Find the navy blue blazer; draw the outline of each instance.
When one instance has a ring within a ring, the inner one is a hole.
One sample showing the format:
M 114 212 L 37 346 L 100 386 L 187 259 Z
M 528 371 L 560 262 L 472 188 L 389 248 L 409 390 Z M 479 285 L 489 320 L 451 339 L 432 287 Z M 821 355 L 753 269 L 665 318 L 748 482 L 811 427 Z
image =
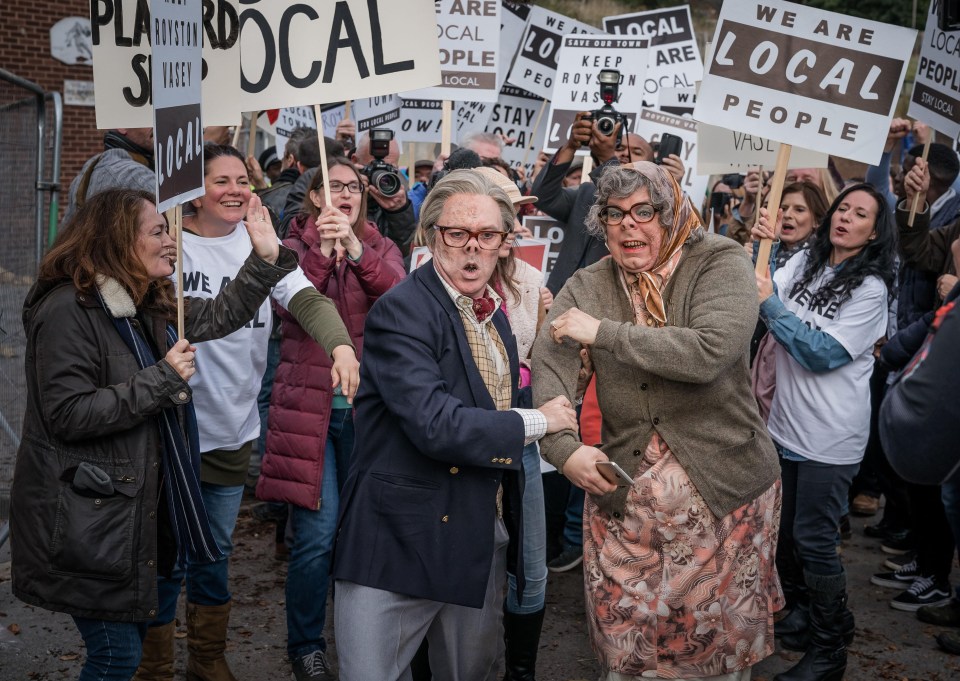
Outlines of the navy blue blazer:
M 366 317 L 360 387 L 355 400 L 355 443 L 349 475 L 341 495 L 333 578 L 410 596 L 472 607 L 482 607 L 493 555 L 497 488 L 504 485 L 504 522 L 510 536 L 508 566 L 522 590 L 522 517 L 524 424 L 521 415 L 511 411 L 497 411 L 470 352 L 460 314 L 431 263 L 421 267 L 377 301 Z M 504 313 L 497 309 L 492 320 L 508 352 L 513 387 L 512 402 L 515 406 L 520 372 L 515 340 Z

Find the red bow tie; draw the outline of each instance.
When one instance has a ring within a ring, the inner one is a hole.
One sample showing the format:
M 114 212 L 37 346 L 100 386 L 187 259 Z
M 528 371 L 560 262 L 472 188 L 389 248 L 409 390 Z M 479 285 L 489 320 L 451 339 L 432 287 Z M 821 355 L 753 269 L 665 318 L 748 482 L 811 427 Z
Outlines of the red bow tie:
M 496 304 L 494 300 L 486 294 L 483 297 L 472 300 L 472 307 L 478 321 L 482 322 L 494 312 L 496 308 Z

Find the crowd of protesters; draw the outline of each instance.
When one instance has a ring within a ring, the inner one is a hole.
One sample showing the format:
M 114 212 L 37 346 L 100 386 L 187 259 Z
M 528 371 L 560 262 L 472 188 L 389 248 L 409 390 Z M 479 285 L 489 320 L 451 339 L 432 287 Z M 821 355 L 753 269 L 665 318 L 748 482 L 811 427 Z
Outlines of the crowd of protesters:
M 705 201 L 683 193 L 684 163 L 636 134 L 604 135 L 584 112 L 554 156 L 541 153 L 529 178 L 502 160 L 503 139 L 490 133 L 469 132 L 451 155 L 417 160 L 403 173 L 397 139 L 380 156 L 400 184 L 371 182 L 371 139 L 346 119 L 332 140 L 298 128 L 284 147 L 244 158 L 216 128 L 205 146 L 205 195 L 184 207 L 182 260 L 154 203 L 151 130 L 113 129 L 73 182 L 63 225 L 24 304 L 28 405 L 13 486 L 11 521 L 13 592 L 30 604 L 72 615 L 87 651 L 80 679 L 173 681 L 176 600 L 186 590 L 188 680 L 236 681 L 225 655 L 231 599 L 228 574 L 234 527 L 245 490 L 255 490 L 261 513 L 277 522 L 277 557 L 290 561 L 286 575 L 287 655 L 296 679 L 534 680 L 549 572 L 583 568 L 588 635 L 606 681 L 655 678 L 749 681 L 753 666 L 781 646 L 805 653 L 778 681 L 841 680 L 858 625 L 839 548 L 851 514 L 880 517 L 865 529 L 890 557 L 872 584 L 892 589 L 890 605 L 938 627 L 939 646 L 960 655 L 960 586 L 954 595 L 948 579 L 960 540 L 959 362 L 960 164 L 956 151 L 935 141 L 924 156 L 918 130 L 894 118 L 881 163 L 859 178 L 842 178 L 836 169 L 790 169 L 778 207 L 765 202 L 772 177 L 756 169 L 715 180 Z M 519 217 L 539 213 L 557 219 L 564 239 L 548 276 L 517 257 L 515 243 L 529 235 Z M 176 334 L 175 268 L 181 268 L 186 293 L 184 339 Z M 329 664 L 324 630 L 331 591 L 339 670 Z M 761 240 L 773 240 L 769 261 L 754 270 Z M 430 253 L 410 268 L 417 245 Z M 583 148 L 595 166 L 584 175 Z

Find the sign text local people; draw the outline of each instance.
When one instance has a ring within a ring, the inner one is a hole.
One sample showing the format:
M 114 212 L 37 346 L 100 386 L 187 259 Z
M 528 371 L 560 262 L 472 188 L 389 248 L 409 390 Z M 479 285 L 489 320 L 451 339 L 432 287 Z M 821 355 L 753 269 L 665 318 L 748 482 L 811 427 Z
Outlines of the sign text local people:
M 435 31 L 424 32 L 422 27 L 436 24 L 434 4 L 431 0 L 406 0 L 399 2 L 388 0 L 244 0 L 240 14 L 241 76 L 240 109 L 247 111 L 357 99 L 436 85 L 441 81 L 437 36 Z
M 152 79 L 155 123 L 154 127 L 155 161 L 157 182 L 156 201 L 158 211 L 163 211 L 204 194 L 203 157 L 203 126 L 201 122 L 201 0 L 153 0 L 151 30 L 152 55 Z
M 723 6 L 714 39 L 714 53 L 706 69 L 694 115 L 697 120 L 735 130 L 749 130 L 783 143 L 812 148 L 828 146 L 834 155 L 872 164 L 878 162 L 915 40 L 916 31 L 784 2 L 727 2 Z
M 960 30 L 947 32 L 939 30 L 937 23 L 937 11 L 940 0 L 932 0 L 921 45 L 921 50 L 908 115 L 927 124 L 955 140 L 960 136 Z

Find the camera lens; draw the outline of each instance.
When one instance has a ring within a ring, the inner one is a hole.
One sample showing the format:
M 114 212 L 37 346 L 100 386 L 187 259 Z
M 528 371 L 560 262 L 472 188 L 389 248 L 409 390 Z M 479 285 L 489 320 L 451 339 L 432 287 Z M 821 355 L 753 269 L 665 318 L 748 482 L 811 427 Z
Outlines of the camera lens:
M 371 183 L 385 196 L 392 196 L 396 194 L 401 190 L 402 186 L 400 178 L 394 173 L 383 170 L 376 170 L 371 177 Z
M 605 116 L 598 119 L 596 123 L 597 129 L 601 134 L 609 136 L 613 133 L 616 125 L 614 119 L 607 116 Z

